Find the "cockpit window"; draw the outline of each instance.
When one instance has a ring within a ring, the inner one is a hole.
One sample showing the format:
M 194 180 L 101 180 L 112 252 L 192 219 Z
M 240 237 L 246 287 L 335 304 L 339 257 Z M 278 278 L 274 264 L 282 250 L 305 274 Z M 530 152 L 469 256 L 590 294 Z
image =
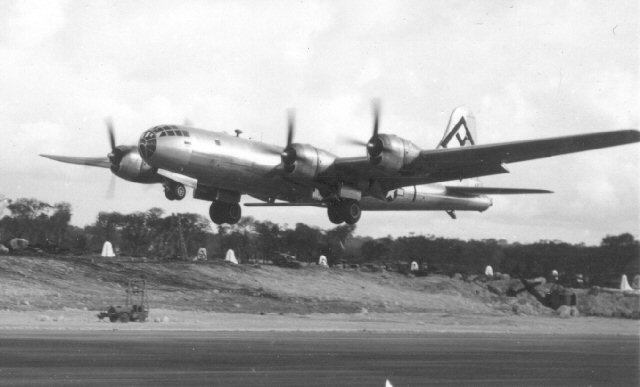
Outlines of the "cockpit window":
M 150 134 L 157 134 L 158 137 L 171 136 L 179 136 L 190 137 L 189 131 L 185 130 L 179 129 L 179 127 L 170 125 L 162 125 L 154 127 L 147 132 Z

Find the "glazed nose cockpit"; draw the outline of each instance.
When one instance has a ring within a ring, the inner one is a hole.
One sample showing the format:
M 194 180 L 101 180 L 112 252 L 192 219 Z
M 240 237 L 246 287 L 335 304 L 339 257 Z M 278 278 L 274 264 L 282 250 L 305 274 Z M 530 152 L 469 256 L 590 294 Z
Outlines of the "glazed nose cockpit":
M 157 128 L 152 128 L 152 129 L 144 132 L 141 136 L 139 142 L 139 152 L 141 156 L 144 160 L 148 160 L 155 152 L 157 143 L 156 140 L 156 133 L 158 133 L 153 130 Z
M 139 140 L 138 148 L 140 156 L 150 165 L 155 168 L 174 169 L 180 170 L 189 162 L 191 145 L 191 141 L 189 128 L 173 125 L 163 125 L 153 127 L 142 134 Z
M 188 137 L 190 136 L 188 131 L 177 126 L 167 125 L 163 125 L 154 127 L 144 132 L 141 136 L 139 142 L 139 151 L 141 156 L 146 160 L 151 158 L 156 151 L 158 139 L 162 137 Z

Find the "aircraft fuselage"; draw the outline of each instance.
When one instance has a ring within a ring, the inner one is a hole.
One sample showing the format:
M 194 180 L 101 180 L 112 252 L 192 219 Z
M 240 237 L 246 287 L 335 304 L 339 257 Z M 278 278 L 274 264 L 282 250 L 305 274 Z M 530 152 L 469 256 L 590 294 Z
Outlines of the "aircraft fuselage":
M 141 136 L 139 151 L 146 162 L 154 168 L 166 170 L 192 178 L 200 185 L 246 194 L 266 201 L 283 200 L 290 202 L 316 203 L 321 205 L 323 197 L 312 187 L 290 181 L 277 172 L 281 162 L 282 147 L 263 143 L 223 133 L 174 125 L 154 127 Z M 384 199 L 364 195 L 360 201 L 362 210 L 374 211 L 413 210 L 447 210 L 484 211 L 492 205 L 491 199 L 484 196 L 451 195 L 443 184 L 430 184 L 418 186 L 409 186 L 388 191 Z M 324 157 L 335 157 L 326 151 Z

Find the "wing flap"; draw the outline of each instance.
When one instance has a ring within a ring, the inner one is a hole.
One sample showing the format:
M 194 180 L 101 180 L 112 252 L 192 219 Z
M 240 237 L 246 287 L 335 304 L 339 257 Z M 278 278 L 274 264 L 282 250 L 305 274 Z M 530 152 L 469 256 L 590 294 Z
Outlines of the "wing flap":
M 110 168 L 111 164 L 107 157 L 74 157 L 64 156 L 50 155 L 40 154 L 40 156 L 61 162 L 80 165 L 99 167 L 106 168 Z

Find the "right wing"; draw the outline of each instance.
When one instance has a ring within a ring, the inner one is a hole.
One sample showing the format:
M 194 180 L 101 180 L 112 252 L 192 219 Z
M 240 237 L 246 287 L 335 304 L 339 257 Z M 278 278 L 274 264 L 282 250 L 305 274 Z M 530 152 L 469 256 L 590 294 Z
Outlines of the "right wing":
M 72 157 L 64 156 L 48 155 L 40 154 L 40 156 L 54 160 L 66 163 L 98 167 L 107 168 L 111 168 L 111 163 L 107 157 Z

